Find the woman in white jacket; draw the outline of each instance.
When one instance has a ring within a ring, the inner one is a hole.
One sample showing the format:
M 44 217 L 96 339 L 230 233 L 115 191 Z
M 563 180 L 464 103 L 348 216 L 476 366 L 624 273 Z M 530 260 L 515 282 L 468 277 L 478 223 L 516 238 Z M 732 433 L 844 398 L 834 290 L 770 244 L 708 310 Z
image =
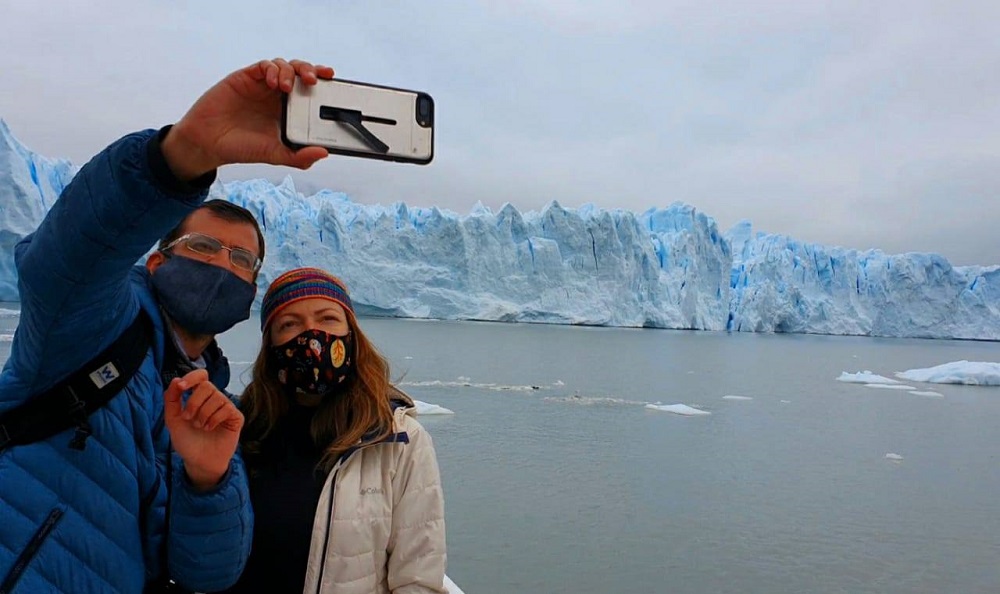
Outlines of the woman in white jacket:
M 360 329 L 344 282 L 318 268 L 300 268 L 277 277 L 263 298 L 261 315 L 262 345 L 253 369 L 253 377 L 240 401 L 247 421 L 241 439 L 250 476 L 250 491 L 255 517 L 252 553 L 239 583 L 227 592 L 375 593 L 445 593 L 445 525 L 439 472 L 430 436 L 414 418 L 413 401 L 389 382 L 389 366 Z

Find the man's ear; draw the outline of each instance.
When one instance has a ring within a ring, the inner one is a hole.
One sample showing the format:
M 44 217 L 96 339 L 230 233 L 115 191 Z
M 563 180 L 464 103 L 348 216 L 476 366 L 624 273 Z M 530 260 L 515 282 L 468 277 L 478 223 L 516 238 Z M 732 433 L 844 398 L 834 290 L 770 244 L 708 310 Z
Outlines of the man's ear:
M 157 268 L 165 262 L 167 258 L 161 251 L 156 251 L 149 255 L 145 264 L 146 267 L 150 274 L 153 274 Z

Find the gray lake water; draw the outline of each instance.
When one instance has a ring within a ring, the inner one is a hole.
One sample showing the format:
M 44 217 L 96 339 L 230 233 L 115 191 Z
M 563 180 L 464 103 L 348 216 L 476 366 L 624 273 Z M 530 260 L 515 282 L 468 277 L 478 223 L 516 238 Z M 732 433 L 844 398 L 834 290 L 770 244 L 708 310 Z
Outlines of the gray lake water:
M 393 363 L 394 374 L 413 397 L 449 408 L 455 415 L 419 417 L 434 437 L 445 486 L 450 575 L 469 594 L 668 592 L 687 593 L 917 592 L 1000 593 L 1000 469 L 997 457 L 1000 422 L 1000 388 L 908 383 L 917 389 L 939 391 L 941 399 L 835 381 L 841 372 L 868 370 L 882 375 L 959 360 L 999 361 L 1000 343 L 783 335 L 761 335 L 529 325 L 364 319 L 365 330 Z M 241 386 L 260 339 L 254 323 L 248 321 L 221 340 L 234 366 L 234 389 Z M 655 402 L 688 404 L 711 412 L 710 416 L 684 417 L 645 408 Z M 17 317 L 0 317 L 0 335 L 10 336 Z M 5 360 L 11 343 L 0 340 L 0 358 Z M 724 400 L 725 395 L 747 396 L 753 400 Z M 886 460 L 887 452 L 901 455 L 902 461 Z

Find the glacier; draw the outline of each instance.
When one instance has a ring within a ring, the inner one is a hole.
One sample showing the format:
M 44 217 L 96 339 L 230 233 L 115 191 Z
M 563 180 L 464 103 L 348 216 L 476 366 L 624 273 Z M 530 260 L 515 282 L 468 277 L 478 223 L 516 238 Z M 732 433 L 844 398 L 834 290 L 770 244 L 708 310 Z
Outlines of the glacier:
M 1000 266 L 953 266 L 941 255 L 917 253 L 890 255 L 877 250 L 858 250 L 807 243 L 783 235 L 755 232 L 747 220 L 722 233 L 711 216 L 681 202 L 639 213 L 590 205 L 569 209 L 553 201 L 538 212 L 520 212 L 508 203 L 496 212 L 478 202 L 466 216 L 440 208 L 355 203 L 344 193 L 325 190 L 308 196 L 298 192 L 289 176 L 278 186 L 264 180 L 216 182 L 209 194 L 245 206 L 259 218 L 269 250 L 258 281 L 262 289 L 283 270 L 304 265 L 323 267 L 347 281 L 359 314 L 401 317 L 728 331 L 1000 340 Z M 35 154 L 17 140 L 5 122 L 0 118 L 0 301 L 18 300 L 12 247 L 36 226 L 78 169 L 72 163 Z

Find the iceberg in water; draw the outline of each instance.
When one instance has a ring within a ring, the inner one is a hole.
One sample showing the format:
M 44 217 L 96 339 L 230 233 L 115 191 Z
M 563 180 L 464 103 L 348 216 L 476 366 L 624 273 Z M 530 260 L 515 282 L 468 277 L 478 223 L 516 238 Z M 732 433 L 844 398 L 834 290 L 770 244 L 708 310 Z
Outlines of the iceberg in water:
M 963 360 L 947 363 L 926 369 L 913 369 L 896 373 L 896 376 L 910 381 L 945 384 L 958 384 L 988 386 L 1000 386 L 1000 363 L 992 362 L 972 362 Z
M 656 404 L 647 404 L 645 408 L 658 411 L 667 412 L 682 416 L 697 416 L 710 415 L 710 412 L 699 409 L 683 404 L 663 405 L 658 403 Z
M 429 403 L 414 399 L 413 401 L 418 415 L 448 415 L 455 413 L 451 410 L 435 404 Z
M 351 201 L 347 195 L 327 190 L 305 197 L 288 178 L 277 186 L 262 180 L 216 183 L 211 195 L 245 206 L 260 219 L 269 249 L 259 280 L 262 287 L 286 269 L 303 265 L 325 267 L 347 280 L 360 314 L 404 317 L 762 332 L 785 332 L 1000 340 L 1000 267 L 953 267 L 942 257 L 931 254 L 890 255 L 803 243 L 784 236 L 753 232 L 748 221 L 723 234 L 712 218 L 681 202 L 639 213 L 586 206 L 574 210 L 553 202 L 538 212 L 521 212 L 508 204 L 496 212 L 480 204 L 464 216 L 434 207 L 363 205 Z M 13 245 L 38 224 L 77 169 L 68 162 L 39 157 L 20 144 L 0 119 L 0 302 L 17 300 Z
M 909 392 L 909 394 L 928 397 L 933 398 L 944 398 L 943 394 L 933 391 L 914 390 Z
M 876 384 L 902 384 L 899 381 L 872 373 L 871 371 L 866 370 L 861 372 L 855 373 L 842 372 L 837 381 L 849 383 Z

